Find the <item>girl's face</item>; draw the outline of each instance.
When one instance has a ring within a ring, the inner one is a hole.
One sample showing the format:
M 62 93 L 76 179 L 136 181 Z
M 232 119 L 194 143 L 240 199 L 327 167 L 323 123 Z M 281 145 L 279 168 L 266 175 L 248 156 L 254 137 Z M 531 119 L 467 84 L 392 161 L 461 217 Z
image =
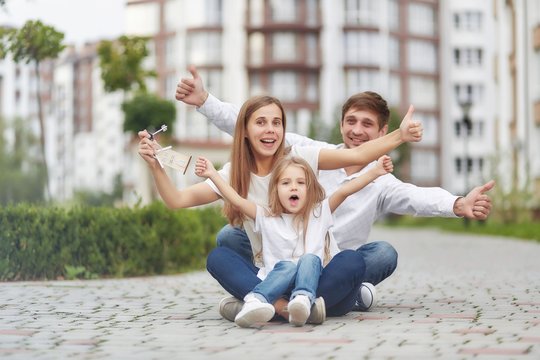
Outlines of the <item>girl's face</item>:
M 277 186 L 278 198 L 286 213 L 295 214 L 302 210 L 306 203 L 307 189 L 306 175 L 304 169 L 298 166 L 292 165 L 285 169 L 279 178 Z
M 284 133 L 283 126 L 283 116 L 279 107 L 275 104 L 270 104 L 260 108 L 254 112 L 248 120 L 246 128 L 246 136 L 256 157 L 259 156 L 265 157 L 272 156 L 275 154 L 283 140 Z

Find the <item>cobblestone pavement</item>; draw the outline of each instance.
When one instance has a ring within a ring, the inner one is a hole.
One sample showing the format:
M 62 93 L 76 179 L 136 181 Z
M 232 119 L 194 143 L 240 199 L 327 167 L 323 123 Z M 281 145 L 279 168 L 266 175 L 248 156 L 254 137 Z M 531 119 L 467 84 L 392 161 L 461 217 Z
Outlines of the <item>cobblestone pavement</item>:
M 540 359 L 540 244 L 501 238 L 457 235 L 433 230 L 378 229 L 373 232 L 371 239 L 388 241 L 395 245 L 400 255 L 399 265 L 395 274 L 377 287 L 379 296 L 378 306 L 371 312 L 363 313 L 355 312 L 343 317 L 328 319 L 323 325 L 295 328 L 285 323 L 274 322 L 256 329 L 242 329 L 219 317 L 216 303 L 226 294 L 205 271 L 182 275 L 114 280 L 0 283 L 0 358 L 15 359 L 196 359 L 203 358 L 226 359 L 413 359 L 459 359 L 464 358 L 497 359 Z

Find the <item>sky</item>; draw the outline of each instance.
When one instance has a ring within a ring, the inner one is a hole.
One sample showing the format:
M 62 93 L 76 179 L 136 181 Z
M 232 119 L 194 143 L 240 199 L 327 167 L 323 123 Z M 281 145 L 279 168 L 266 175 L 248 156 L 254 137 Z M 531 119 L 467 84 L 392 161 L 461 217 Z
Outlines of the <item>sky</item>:
M 0 9 L 0 25 L 9 25 L 20 28 L 27 20 L 41 20 L 44 24 L 52 26 L 65 34 L 65 43 L 80 46 L 86 42 L 104 39 L 112 39 L 124 33 L 124 17 L 126 0 L 6 0 L 6 5 L 4 9 Z

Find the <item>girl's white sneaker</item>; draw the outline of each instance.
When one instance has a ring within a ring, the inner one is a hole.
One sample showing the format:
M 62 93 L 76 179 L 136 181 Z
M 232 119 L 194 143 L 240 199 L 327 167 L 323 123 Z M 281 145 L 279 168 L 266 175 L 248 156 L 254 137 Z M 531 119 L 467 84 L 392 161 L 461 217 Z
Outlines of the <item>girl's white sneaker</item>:
M 246 328 L 251 326 L 257 323 L 262 323 L 270 321 L 273 317 L 275 313 L 275 309 L 271 304 L 263 302 L 253 296 L 247 295 L 245 298 L 245 302 L 243 306 L 241 311 L 237 314 L 234 320 L 238 326 Z
M 303 326 L 306 322 L 309 317 L 310 313 L 311 305 L 309 298 L 305 295 L 298 295 L 288 303 L 289 321 L 292 325 L 297 326 Z

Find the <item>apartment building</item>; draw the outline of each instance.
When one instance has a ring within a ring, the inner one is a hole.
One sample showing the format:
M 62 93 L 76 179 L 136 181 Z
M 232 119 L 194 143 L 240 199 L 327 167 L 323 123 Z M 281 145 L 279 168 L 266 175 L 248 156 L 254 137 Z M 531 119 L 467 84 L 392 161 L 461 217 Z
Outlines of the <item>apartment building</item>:
M 159 71 L 155 89 L 169 99 L 174 96 L 174 88 L 180 77 L 188 75 L 186 69 L 188 63 L 197 65 L 209 90 L 218 97 L 239 105 L 250 96 L 267 92 L 281 99 L 287 111 L 288 130 L 308 135 L 313 127 L 323 125 L 331 129 L 340 119 L 340 107 L 349 95 L 366 90 L 376 90 L 387 99 L 392 107 L 404 115 L 410 103 L 416 104 L 416 117 L 424 122 L 425 136 L 423 143 L 413 145 L 409 175 L 419 185 L 438 185 L 441 181 L 440 163 L 439 58 L 438 1 L 385 0 L 206 0 L 197 2 L 184 0 L 131 0 L 127 2 L 126 29 L 127 34 L 152 36 L 154 53 L 150 63 Z M 192 108 L 178 103 L 177 136 L 181 143 L 227 143 L 231 140 L 211 125 Z
M 495 89 L 497 96 L 494 106 L 496 110 L 495 124 L 496 128 L 495 136 L 496 152 L 498 156 L 497 171 L 500 182 L 505 191 L 515 190 L 526 191 L 531 194 L 529 206 L 540 208 L 540 141 L 540 3 L 533 0 L 516 0 L 508 1 L 496 0 L 493 4 L 493 14 L 496 24 L 495 30 L 496 34 L 495 75 Z

